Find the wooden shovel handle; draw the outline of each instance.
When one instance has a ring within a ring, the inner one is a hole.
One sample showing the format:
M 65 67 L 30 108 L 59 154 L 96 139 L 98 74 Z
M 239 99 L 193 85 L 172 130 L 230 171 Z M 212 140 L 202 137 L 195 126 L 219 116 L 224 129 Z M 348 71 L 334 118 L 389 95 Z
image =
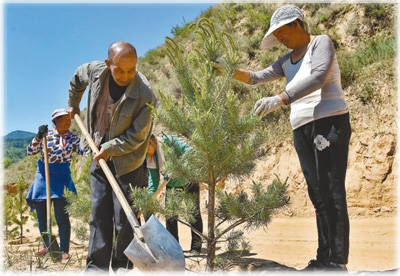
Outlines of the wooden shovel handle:
M 136 218 L 134 213 L 128 203 L 122 191 L 114 177 L 105 160 L 100 158 L 99 162 L 100 166 L 105 174 L 125 213 L 129 222 L 138 238 L 143 241 L 144 239 L 143 234 L 140 228 L 140 226 Z M 74 118 L 82 132 L 90 147 L 93 152 L 97 154 L 99 151 L 96 145 L 87 130 L 83 122 L 78 114 L 74 114 Z
M 42 143 L 44 155 L 45 172 L 46 192 L 46 206 L 47 226 L 47 231 L 50 235 L 51 233 L 51 189 L 50 182 L 49 163 L 48 156 L 47 139 L 46 137 L 47 133 L 44 133 L 42 139 Z

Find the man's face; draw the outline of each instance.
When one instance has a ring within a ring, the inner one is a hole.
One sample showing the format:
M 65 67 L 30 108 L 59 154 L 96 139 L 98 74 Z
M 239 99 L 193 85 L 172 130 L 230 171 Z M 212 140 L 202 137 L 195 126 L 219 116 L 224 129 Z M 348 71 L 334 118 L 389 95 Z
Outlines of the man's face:
M 113 77 L 116 83 L 120 86 L 127 86 L 133 79 L 135 77 L 136 71 L 137 58 L 135 54 L 131 53 L 126 55 L 115 55 L 112 62 L 108 60 L 105 61 L 107 66 L 110 70 Z

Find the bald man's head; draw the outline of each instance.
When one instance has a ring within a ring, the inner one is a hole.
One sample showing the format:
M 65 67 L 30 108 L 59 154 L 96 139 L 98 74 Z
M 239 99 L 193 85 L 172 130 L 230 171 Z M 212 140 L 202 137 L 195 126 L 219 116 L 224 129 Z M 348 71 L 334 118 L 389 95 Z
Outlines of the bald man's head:
M 125 86 L 129 84 L 133 79 L 136 73 L 137 54 L 135 49 L 130 43 L 126 42 L 119 41 L 114 43 L 109 47 L 108 54 L 108 59 L 105 60 L 106 65 L 111 72 L 112 76 L 116 83 L 120 86 Z
M 111 44 L 108 50 L 108 58 L 112 63 L 115 56 L 122 55 L 134 54 L 136 57 L 137 59 L 137 53 L 135 47 L 131 44 L 127 42 L 119 41 L 118 41 Z

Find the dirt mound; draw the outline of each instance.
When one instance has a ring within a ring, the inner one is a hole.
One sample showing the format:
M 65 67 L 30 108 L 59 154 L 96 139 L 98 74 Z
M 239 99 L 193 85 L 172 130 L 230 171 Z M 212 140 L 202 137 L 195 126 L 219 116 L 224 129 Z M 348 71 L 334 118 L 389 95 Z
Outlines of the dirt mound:
M 396 211 L 397 201 L 397 190 L 395 173 L 396 163 L 395 156 L 396 136 L 390 133 L 382 134 L 376 136 L 371 133 L 366 132 L 358 133 L 353 133 L 350 144 L 346 184 L 348 203 L 348 207 L 350 216 L 383 216 L 393 215 Z M 284 216 L 297 216 L 306 217 L 313 216 L 314 212 L 312 205 L 308 197 L 307 191 L 307 187 L 292 140 L 288 140 L 271 148 L 270 154 L 263 160 L 258 161 L 255 171 L 249 178 L 242 183 L 227 180 L 225 188 L 228 192 L 238 192 L 242 189 L 250 194 L 250 188 L 252 181 L 270 184 L 277 175 L 282 180 L 288 178 L 290 202 L 289 207 L 280 214 Z

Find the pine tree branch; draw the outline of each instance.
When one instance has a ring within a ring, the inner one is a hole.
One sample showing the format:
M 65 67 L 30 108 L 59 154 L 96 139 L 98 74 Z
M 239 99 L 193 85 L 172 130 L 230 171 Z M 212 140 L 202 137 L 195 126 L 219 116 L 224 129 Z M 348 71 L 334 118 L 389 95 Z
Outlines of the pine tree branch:
M 226 219 L 221 220 L 218 224 L 217 222 L 216 228 L 217 228 L 225 222 L 228 220 Z
M 239 220 L 232 224 L 227 228 L 220 233 L 215 239 L 216 240 L 217 240 L 223 236 L 225 234 L 231 230 L 239 225 L 240 225 L 252 219 L 261 212 L 257 212 L 257 213 L 252 215 L 252 216 L 242 219 Z
M 215 240 L 218 240 L 219 239 L 225 234 L 231 230 L 239 225 L 243 224 L 244 223 L 252 218 L 253 218 L 253 216 L 248 218 L 242 219 L 241 219 L 232 224 L 227 228 L 221 232 L 218 236 L 215 237 Z
M 197 229 L 193 227 L 188 223 L 182 220 L 178 219 L 177 220 L 177 221 L 188 227 L 203 238 L 204 239 L 207 241 L 209 241 L 208 237 L 201 232 L 197 230 Z
M 171 99 L 170 99 L 165 95 L 161 92 L 160 93 L 161 101 L 168 114 L 174 121 L 177 126 L 178 127 L 175 127 L 168 123 L 168 122 L 166 118 L 165 119 L 161 113 L 161 115 L 157 114 L 159 119 L 164 123 L 168 125 L 170 128 L 175 129 L 181 133 L 185 135 L 189 135 L 188 134 L 182 120 L 181 121 L 181 117 L 176 111 L 177 107 L 172 105 L 171 101 L 173 100 Z

